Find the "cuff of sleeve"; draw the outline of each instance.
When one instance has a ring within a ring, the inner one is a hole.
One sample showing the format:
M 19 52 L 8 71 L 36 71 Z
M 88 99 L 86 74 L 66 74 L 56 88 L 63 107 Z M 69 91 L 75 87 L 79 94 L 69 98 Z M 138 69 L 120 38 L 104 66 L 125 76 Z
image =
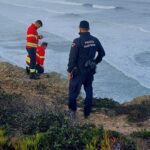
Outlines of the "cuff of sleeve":
M 42 36 L 40 35 L 38 35 L 38 39 L 42 39 Z
M 67 72 L 71 73 L 72 69 L 70 67 L 69 69 L 68 67 Z

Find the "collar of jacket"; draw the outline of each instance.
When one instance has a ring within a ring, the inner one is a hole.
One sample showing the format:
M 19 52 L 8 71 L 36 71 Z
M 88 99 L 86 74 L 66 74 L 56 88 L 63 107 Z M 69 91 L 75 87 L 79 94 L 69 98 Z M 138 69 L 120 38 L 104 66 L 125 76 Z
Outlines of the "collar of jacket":
M 36 48 L 39 49 L 43 51 L 45 51 L 45 50 L 41 45 Z
M 90 35 L 90 32 L 80 32 L 79 35 L 81 36 L 85 36 Z
M 37 28 L 35 24 L 33 22 L 31 26 L 35 29 L 37 30 Z

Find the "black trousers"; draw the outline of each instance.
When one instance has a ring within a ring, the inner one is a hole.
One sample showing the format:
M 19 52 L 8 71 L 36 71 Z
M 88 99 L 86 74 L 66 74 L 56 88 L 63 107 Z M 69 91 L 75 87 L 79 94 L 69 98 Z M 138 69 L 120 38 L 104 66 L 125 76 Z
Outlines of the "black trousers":
M 28 49 L 27 50 L 27 51 L 30 57 L 30 72 L 33 73 L 31 72 L 36 72 L 36 48 L 30 48 Z
M 86 93 L 86 97 L 84 103 L 84 116 L 89 116 L 91 112 L 92 108 L 93 93 L 93 89 L 92 85 L 94 77 L 93 76 L 93 75 L 86 72 L 85 73 L 81 73 L 80 76 L 76 76 L 72 79 L 70 80 L 69 87 L 69 101 L 68 105 L 69 109 L 73 110 L 71 111 L 76 111 L 77 109 L 77 98 L 80 93 L 80 91 L 83 84 L 85 92 Z

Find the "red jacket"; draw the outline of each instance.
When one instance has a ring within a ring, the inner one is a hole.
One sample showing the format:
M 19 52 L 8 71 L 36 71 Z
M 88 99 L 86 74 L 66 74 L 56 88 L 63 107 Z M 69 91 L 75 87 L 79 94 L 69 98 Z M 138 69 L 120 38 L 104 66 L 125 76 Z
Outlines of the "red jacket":
M 36 64 L 38 64 L 43 67 L 45 58 L 45 50 L 42 46 L 38 46 L 36 50 Z M 26 60 L 26 64 L 30 65 L 30 57 L 31 56 L 27 55 Z
M 35 24 L 32 24 L 28 27 L 27 31 L 26 42 L 26 48 L 36 48 L 38 45 L 38 41 L 40 38 L 39 34 L 38 36 L 37 27 L 36 28 Z
M 43 66 L 44 65 L 45 55 L 45 50 L 42 46 L 38 46 L 37 48 L 36 55 L 36 59 L 37 63 Z

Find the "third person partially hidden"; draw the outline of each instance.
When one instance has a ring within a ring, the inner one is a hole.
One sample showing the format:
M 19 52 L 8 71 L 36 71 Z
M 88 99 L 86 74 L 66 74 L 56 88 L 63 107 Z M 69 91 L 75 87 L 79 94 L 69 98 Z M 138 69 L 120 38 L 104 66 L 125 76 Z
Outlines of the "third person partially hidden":
M 43 73 L 44 73 L 44 67 L 45 55 L 45 51 L 48 45 L 48 43 L 47 42 L 43 42 L 40 46 L 37 46 L 36 51 L 36 68 L 35 66 L 36 70 L 36 73 L 40 74 L 39 75 Z M 27 65 L 26 70 L 27 74 L 30 74 L 30 66 L 31 60 L 30 55 L 27 55 L 26 58 L 26 63 L 28 66 Z

